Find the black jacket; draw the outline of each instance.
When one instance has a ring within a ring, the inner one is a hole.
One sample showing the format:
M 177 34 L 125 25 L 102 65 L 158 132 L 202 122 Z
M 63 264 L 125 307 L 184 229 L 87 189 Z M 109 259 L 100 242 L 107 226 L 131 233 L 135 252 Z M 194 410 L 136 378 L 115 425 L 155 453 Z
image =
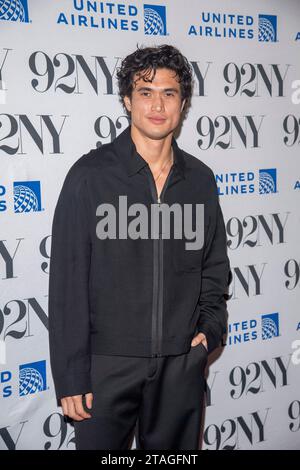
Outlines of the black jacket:
M 115 238 L 99 239 L 95 229 L 100 219 L 96 213 L 97 205 L 110 202 L 117 209 L 120 195 L 126 195 L 128 207 L 134 203 L 143 203 L 150 210 L 151 204 L 158 202 L 155 184 L 150 168 L 145 160 L 137 152 L 128 127 L 111 143 L 90 151 L 75 162 L 67 173 L 56 207 L 53 220 L 49 288 L 49 319 L 50 357 L 57 398 L 90 392 L 90 354 L 101 354 L 147 356 L 177 355 L 189 351 L 193 336 L 201 330 L 207 337 L 209 353 L 219 345 L 222 336 L 226 331 L 226 302 L 224 296 L 227 290 L 229 274 L 229 261 L 226 251 L 226 238 L 223 218 L 218 199 L 215 178 L 211 169 L 198 159 L 180 149 L 173 137 L 174 163 L 163 189 L 160 201 L 169 204 L 204 203 L 205 235 L 203 249 L 185 250 L 185 239 L 149 238 L 125 239 Z

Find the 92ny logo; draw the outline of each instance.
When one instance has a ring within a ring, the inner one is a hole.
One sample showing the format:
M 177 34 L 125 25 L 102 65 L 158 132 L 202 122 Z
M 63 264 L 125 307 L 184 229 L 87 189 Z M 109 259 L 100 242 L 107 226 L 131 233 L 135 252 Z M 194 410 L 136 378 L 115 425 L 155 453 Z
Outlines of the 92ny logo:
M 272 408 L 269 407 L 264 410 L 257 410 L 249 413 L 245 416 L 241 415 L 225 419 L 221 424 L 209 424 L 204 431 L 203 438 L 204 450 L 236 450 L 251 449 L 258 450 L 261 444 L 268 441 L 268 435 L 270 435 L 272 427 L 278 427 L 278 417 L 272 414 Z M 280 424 L 281 429 L 295 433 L 300 431 L 300 400 L 293 400 L 287 407 L 285 411 L 282 415 L 282 420 Z
M 22 421 L 12 426 L 5 426 L 0 428 L 0 448 L 10 450 L 20 450 L 28 448 L 28 437 L 36 439 L 38 448 L 42 450 L 74 450 L 75 442 L 73 426 L 70 425 L 62 414 L 56 412 L 49 415 L 41 425 L 40 428 L 37 429 L 36 422 L 32 423 L 28 420 Z M 35 432 L 37 437 L 33 437 Z
M 206 450 L 235 450 L 252 448 L 257 450 L 260 444 L 268 440 L 268 435 L 272 433 L 273 426 L 278 424 L 278 415 L 273 412 L 271 406 L 261 410 L 255 410 L 246 414 L 228 417 L 218 424 L 213 423 L 208 425 L 204 430 L 203 439 Z M 281 355 L 268 360 L 255 361 L 243 366 L 236 366 L 229 372 L 228 383 L 231 388 L 229 392 L 230 397 L 235 400 L 246 399 L 250 395 L 254 396 L 267 391 L 276 390 L 280 393 L 283 387 L 289 386 L 288 373 L 291 364 L 300 364 L 300 340 L 293 342 L 293 348 L 297 350 L 285 359 Z M 300 401 L 296 399 L 291 402 L 284 411 L 279 401 L 274 401 L 274 405 L 280 408 L 282 419 L 280 426 L 294 433 L 300 431 Z M 215 371 L 207 384 L 206 396 L 207 400 L 207 406 L 214 406 L 212 395 L 219 372 Z M 294 361 L 297 356 L 297 362 Z
M 66 121 L 67 115 L 61 116 L 62 122 L 58 125 L 50 115 L 28 116 L 23 114 L 13 115 L 2 113 L 0 116 L 0 141 L 1 139 L 0 151 L 8 155 L 26 155 L 33 149 L 43 155 L 49 154 L 52 155 L 63 154 L 62 143 L 63 131 Z M 123 115 L 112 118 L 106 114 L 95 118 L 94 127 L 95 136 L 101 139 L 95 143 L 98 148 L 103 144 L 114 140 L 117 135 L 117 131 L 121 131 L 128 127 L 128 117 Z M 0 187 L 0 196 L 3 195 L 3 188 Z
M 284 214 L 274 213 L 267 215 L 262 214 L 248 215 L 242 218 L 234 217 L 229 218 L 226 224 L 226 231 L 228 240 L 227 245 L 232 251 L 242 247 L 246 247 L 253 248 L 268 245 L 276 245 L 286 243 L 286 226 L 290 213 L 291 212 L 285 212 Z

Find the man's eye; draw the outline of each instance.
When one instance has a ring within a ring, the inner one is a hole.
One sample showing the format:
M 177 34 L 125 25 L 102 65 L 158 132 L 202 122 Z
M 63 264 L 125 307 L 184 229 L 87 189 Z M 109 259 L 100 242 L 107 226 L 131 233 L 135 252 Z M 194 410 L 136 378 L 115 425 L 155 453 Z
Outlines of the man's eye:
M 150 96 L 150 92 L 142 92 L 141 94 L 144 96 Z

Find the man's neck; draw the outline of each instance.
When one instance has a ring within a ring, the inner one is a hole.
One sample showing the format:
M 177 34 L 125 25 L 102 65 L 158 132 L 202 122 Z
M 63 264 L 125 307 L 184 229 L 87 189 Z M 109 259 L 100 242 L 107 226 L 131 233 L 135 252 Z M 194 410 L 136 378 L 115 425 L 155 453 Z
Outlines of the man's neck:
M 170 157 L 172 152 L 171 150 L 172 134 L 170 134 L 164 138 L 160 139 L 152 139 L 146 136 L 141 134 L 139 130 L 132 126 L 131 127 L 131 137 L 136 147 L 138 153 L 146 160 L 150 167 L 157 168 L 161 167 Z

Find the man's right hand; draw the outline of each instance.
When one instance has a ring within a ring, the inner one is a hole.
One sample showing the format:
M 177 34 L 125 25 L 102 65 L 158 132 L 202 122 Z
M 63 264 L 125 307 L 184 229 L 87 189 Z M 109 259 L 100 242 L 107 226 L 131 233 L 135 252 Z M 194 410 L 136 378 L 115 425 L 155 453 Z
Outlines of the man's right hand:
M 83 395 L 77 395 L 73 396 L 61 398 L 61 402 L 64 415 L 68 416 L 72 419 L 77 421 L 81 421 L 88 418 L 91 418 L 91 415 L 86 412 L 83 407 Z M 85 396 L 86 404 L 87 408 L 92 409 L 93 394 L 88 392 Z

